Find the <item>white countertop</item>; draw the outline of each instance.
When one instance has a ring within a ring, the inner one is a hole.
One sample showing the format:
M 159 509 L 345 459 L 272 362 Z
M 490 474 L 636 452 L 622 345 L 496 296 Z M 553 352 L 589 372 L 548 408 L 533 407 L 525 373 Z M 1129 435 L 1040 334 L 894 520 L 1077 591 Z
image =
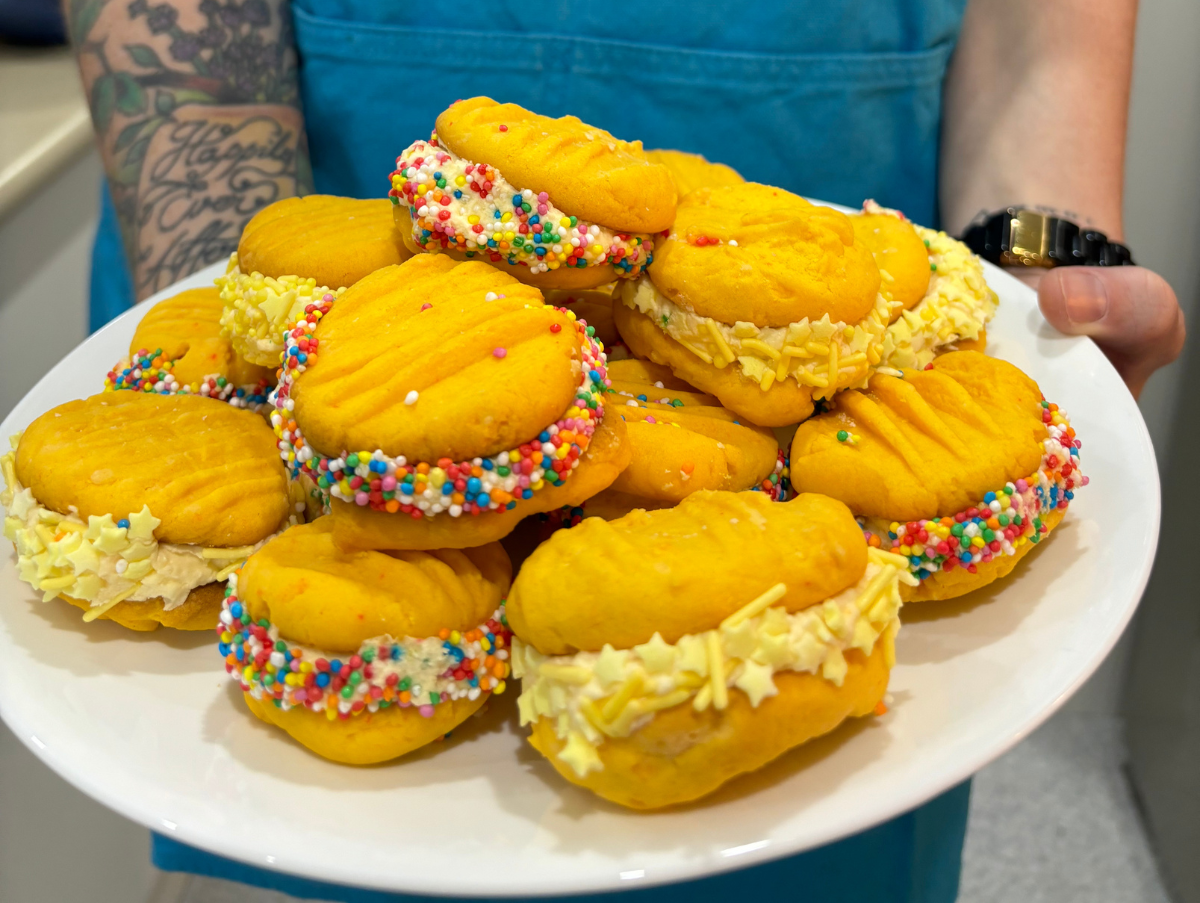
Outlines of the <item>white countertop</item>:
M 68 47 L 29 48 L 0 45 L 0 219 L 4 218 L 25 198 L 86 149 L 93 140 L 91 122 L 81 82 L 72 52 Z

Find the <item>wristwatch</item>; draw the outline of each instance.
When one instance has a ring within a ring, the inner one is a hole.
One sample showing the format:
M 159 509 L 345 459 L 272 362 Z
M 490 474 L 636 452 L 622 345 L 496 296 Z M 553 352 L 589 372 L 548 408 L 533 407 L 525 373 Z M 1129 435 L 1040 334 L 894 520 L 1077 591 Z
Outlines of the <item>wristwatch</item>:
M 982 215 L 969 225 L 961 239 L 977 254 L 995 264 L 1007 266 L 1053 267 L 1067 265 L 1102 266 L 1135 265 L 1127 246 L 1109 240 L 1099 231 L 1083 228 L 1068 219 L 1021 207 L 1010 207 L 1002 211 Z

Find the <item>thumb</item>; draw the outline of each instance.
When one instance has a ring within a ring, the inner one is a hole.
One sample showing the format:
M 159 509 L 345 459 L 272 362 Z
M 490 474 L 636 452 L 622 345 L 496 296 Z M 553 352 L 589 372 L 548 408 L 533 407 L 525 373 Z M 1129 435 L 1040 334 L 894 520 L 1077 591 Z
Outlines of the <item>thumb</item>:
M 1184 318 L 1173 290 L 1161 276 L 1143 267 L 1076 267 L 1055 268 L 1045 273 L 1038 286 L 1039 306 L 1048 323 L 1066 334 L 1090 336 L 1111 361 L 1136 398 L 1154 371 L 1174 360 L 1182 349 L 1186 332 Z

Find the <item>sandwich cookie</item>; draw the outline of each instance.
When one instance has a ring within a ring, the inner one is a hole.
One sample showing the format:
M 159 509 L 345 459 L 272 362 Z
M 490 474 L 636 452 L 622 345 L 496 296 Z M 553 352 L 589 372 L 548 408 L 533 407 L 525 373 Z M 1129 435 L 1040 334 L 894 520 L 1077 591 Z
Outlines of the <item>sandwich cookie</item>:
M 953 598 L 1003 577 L 1059 524 L 1076 491 L 1089 482 L 1079 469 L 1080 441 L 1058 405 L 1045 401 L 1036 383 L 1014 366 L 974 351 L 942 354 L 922 371 L 903 370 L 900 377 L 877 373 L 866 390 L 843 393 L 834 399 L 829 410 L 799 425 L 791 446 L 791 479 L 798 492 L 821 492 L 843 501 L 859 518 L 870 545 L 903 554 L 919 584 L 901 590 L 906 601 Z
M 698 189 L 683 197 L 670 235 L 657 246 L 655 260 L 645 277 L 623 286 L 614 314 L 619 332 L 635 355 L 668 366 L 680 379 L 718 398 L 725 407 L 761 426 L 787 426 L 812 414 L 815 399 L 828 398 L 848 387 L 864 385 L 872 367 L 878 364 L 889 313 L 887 301 L 880 292 L 880 273 L 869 248 L 857 240 L 850 218 L 830 208 L 819 207 L 780 189 L 748 182 L 722 189 Z
M 391 205 L 383 199 L 362 200 L 323 195 L 280 200 L 257 213 L 245 227 L 236 252 L 231 256 L 226 274 L 216 280 L 224 306 L 221 322 L 236 351 L 250 363 L 274 368 L 279 366 L 284 325 L 295 320 L 304 307 L 327 296 L 333 297 L 368 274 L 386 266 L 398 264 L 409 257 L 391 215 Z
M 527 283 L 550 289 L 586 289 L 637 276 L 652 261 L 653 235 L 668 228 L 675 216 L 676 192 L 669 169 L 650 160 L 639 142 L 625 142 L 572 116 L 555 119 L 483 97 L 456 102 L 438 117 L 431 139 L 417 141 L 401 153 L 390 176 L 390 195 L 408 247 L 489 262 Z
M 646 150 L 647 157 L 653 162 L 666 166 L 670 172 L 679 198 L 699 188 L 711 188 L 716 189 L 744 183 L 745 179 L 733 168 L 724 164 L 710 162 L 701 155 L 675 150 L 653 150 Z
M 304 474 L 327 496 L 338 541 L 362 548 L 464 548 L 502 538 L 525 515 L 580 502 L 610 485 L 629 459 L 623 420 L 605 416 L 606 362 L 602 346 L 575 314 L 545 305 L 539 291 L 480 261 L 460 263 L 445 255 L 418 255 L 400 266 L 380 270 L 356 284 L 340 300 L 311 306 L 288 332 L 285 360 L 272 421 L 279 438 L 279 451 L 294 478 Z
M 985 282 L 982 261 L 961 242 L 942 232 L 910 223 L 899 211 L 885 208 L 868 199 L 861 213 L 851 217 L 857 237 L 871 248 L 882 275 L 881 292 L 889 302 L 891 322 L 884 336 L 879 366 L 892 369 L 925 367 L 939 353 L 960 350 L 986 350 L 986 327 L 995 314 L 999 297 Z
M 184 291 L 149 308 L 139 323 L 129 347 L 129 355 L 106 374 L 105 391 L 131 390 L 165 395 L 188 394 L 224 401 L 232 405 L 257 411 L 266 407 L 268 394 L 274 383 L 274 371 L 248 362 L 235 352 L 229 338 L 223 335 L 220 323 L 223 307 L 219 290 L 210 287 Z
M 18 574 L 48 601 L 60 597 L 85 611 L 84 620 L 108 619 L 135 630 L 152 630 L 162 625 L 183 629 L 212 629 L 219 613 L 224 579 L 267 539 L 288 523 L 291 505 L 285 474 L 270 430 L 260 416 L 193 396 L 116 392 L 62 404 L 33 421 L 1 462 L 6 487 L 0 499 L 7 510 L 3 532 L 16 545 Z
M 757 769 L 788 750 L 834 729 L 846 719 L 882 711 L 899 620 L 899 583 L 912 580 L 900 556 L 868 547 L 848 508 L 832 499 L 808 494 L 778 505 L 761 494 L 701 491 L 671 509 L 633 512 L 612 522 L 590 517 L 573 529 L 556 532 L 524 564 L 509 596 L 508 615 L 515 636 L 512 668 L 521 681 L 520 719 L 533 730 L 530 741 L 563 777 L 621 805 L 647 810 L 701 798 L 737 775 Z
M 696 392 L 677 379 L 667 367 L 637 360 L 625 360 L 608 366 L 612 393 L 607 400 L 612 413 L 625 421 L 632 459 L 610 487 L 584 503 L 585 514 L 612 519 L 637 508 L 651 509 L 674 506 L 692 493 L 703 489 L 738 491 L 766 487 L 776 499 L 780 492 L 781 451 L 771 430 L 740 421 L 738 415 L 722 407 L 715 398 Z
M 310 750 L 332 761 L 356 765 L 374 764 L 399 757 L 437 740 L 478 711 L 494 693 L 504 692 L 509 671 L 510 633 L 505 624 L 504 601 L 512 575 L 507 555 L 497 543 L 466 550 L 396 552 L 342 551 L 333 541 L 328 517 L 284 531 L 249 559 L 239 574 L 230 578 L 217 630 L 220 653 L 253 715 L 280 728 Z

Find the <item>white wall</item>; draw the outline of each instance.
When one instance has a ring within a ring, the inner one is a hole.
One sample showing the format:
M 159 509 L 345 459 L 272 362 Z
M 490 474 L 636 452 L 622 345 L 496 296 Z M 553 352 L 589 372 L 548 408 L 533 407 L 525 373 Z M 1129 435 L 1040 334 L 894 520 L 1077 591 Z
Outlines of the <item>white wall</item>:
M 0 723 L 0 900 L 4 903 L 136 903 L 145 899 L 155 878 L 149 862 L 148 830 L 121 818 L 68 785 L 39 761 Z M 0 414 L 2 418 L 45 372 L 86 336 L 86 300 L 91 244 L 97 223 L 100 166 L 96 151 L 91 151 L 64 169 L 54 181 L 36 192 L 0 223 Z M 0 437 L 1 448 L 8 449 L 7 437 Z
M 1196 0 L 1142 0 L 1139 14 L 1126 167 L 1125 205 L 1126 237 L 1137 261 L 1163 275 L 1176 291 L 1191 328 L 1200 300 L 1200 53 L 1200 2 Z M 1153 376 L 1139 403 L 1155 445 L 1161 473 L 1172 451 L 1172 419 L 1182 371 L 1178 362 Z M 1129 655 L 1131 632 L 1127 634 L 1091 681 L 1068 703 L 1069 710 L 1117 714 Z
M 0 418 L 6 415 L 43 374 L 84 338 L 87 332 L 86 300 L 91 246 L 98 216 L 98 189 L 101 170 L 98 155 L 91 149 L 52 182 L 36 192 L 0 223 Z
M 1195 0 L 1143 0 L 1140 8 L 1126 171 L 1126 225 L 1128 241 L 1138 262 L 1156 270 L 1172 284 L 1191 325 L 1200 299 L 1200 52 L 1200 3 Z M 1140 403 L 1163 467 L 1163 458 L 1170 454 L 1170 423 L 1179 382 L 1178 363 L 1154 376 Z

